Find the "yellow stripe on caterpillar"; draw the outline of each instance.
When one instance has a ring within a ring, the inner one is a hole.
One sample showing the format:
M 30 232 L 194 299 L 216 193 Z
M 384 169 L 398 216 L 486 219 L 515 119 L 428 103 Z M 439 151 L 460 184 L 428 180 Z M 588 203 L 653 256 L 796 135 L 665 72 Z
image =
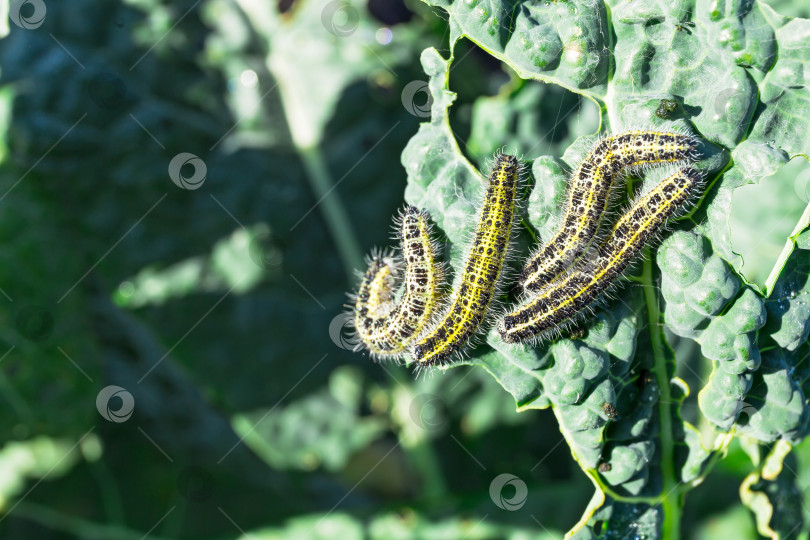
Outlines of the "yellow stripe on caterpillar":
M 626 132 L 602 139 L 585 158 L 572 175 L 560 229 L 551 239 L 534 252 L 525 265 L 519 277 L 519 283 L 526 291 L 537 291 L 571 267 L 586 251 L 596 237 L 609 203 L 612 189 L 618 176 L 635 168 L 677 162 L 694 158 L 697 151 L 696 140 L 691 136 L 675 133 L 640 130 Z
M 458 289 L 454 291 L 451 301 L 432 329 L 412 347 L 411 356 L 421 366 L 434 365 L 444 362 L 454 354 L 460 354 L 482 327 L 491 304 L 496 295 L 507 252 L 514 219 L 515 203 L 519 178 L 519 162 L 515 156 L 499 155 L 491 172 L 471 246 L 464 262 L 458 284 Z
M 643 248 L 649 242 L 661 231 L 667 220 L 681 211 L 702 182 L 700 172 L 687 166 L 664 180 L 648 193 L 637 200 L 615 225 L 609 235 L 600 246 L 596 258 L 587 265 L 573 270 L 542 288 L 537 295 L 501 319 L 498 324 L 498 331 L 503 341 L 511 343 L 542 340 L 557 334 L 603 294 L 626 269 Z
M 374 357 L 395 358 L 406 352 L 410 344 L 422 333 L 434 314 L 439 300 L 439 290 L 443 282 L 443 267 L 438 258 L 439 248 L 431 238 L 429 215 L 411 206 L 406 206 L 397 220 L 397 236 L 400 241 L 400 250 L 405 263 L 404 292 L 398 302 L 394 301 L 396 286 L 397 263 L 390 257 L 372 257 L 369 266 L 360 284 L 354 310 L 354 323 L 360 342 L 359 347 L 366 348 Z

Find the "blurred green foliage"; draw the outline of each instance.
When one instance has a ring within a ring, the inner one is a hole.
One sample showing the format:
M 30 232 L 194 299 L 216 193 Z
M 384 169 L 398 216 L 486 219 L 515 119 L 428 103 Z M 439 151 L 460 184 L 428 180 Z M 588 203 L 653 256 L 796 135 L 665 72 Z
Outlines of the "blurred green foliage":
M 681 531 L 685 538 L 755 538 L 757 522 L 789 539 L 807 529 L 810 446 L 802 443 L 787 455 L 785 441 L 798 444 L 806 432 L 808 237 L 795 227 L 810 195 L 806 156 L 807 84 L 794 78 L 807 65 L 806 22 L 783 20 L 762 3 L 677 2 L 666 9 L 653 2 L 538 1 L 379 1 L 133 0 L 99 3 L 3 2 L 0 26 L 0 231 L 6 240 L 0 248 L 0 415 L 0 536 L 11 539 L 248 538 L 559 538 L 582 519 L 582 537 L 658 537 L 673 503 L 656 499 L 673 487 L 685 501 Z M 589 322 L 584 337 L 541 348 L 506 348 L 491 336 L 464 367 L 413 379 L 405 369 L 351 353 L 343 306 L 364 252 L 389 244 L 390 217 L 405 199 L 431 210 L 457 267 L 486 159 L 505 145 L 533 164 L 519 251 L 553 228 L 567 173 L 600 128 L 616 129 L 642 121 L 681 128 L 689 119 L 707 139 L 705 171 L 722 174 L 692 218 L 681 223 L 635 277 L 648 287 L 627 286 Z M 169 162 L 183 151 L 199 156 L 207 171 L 200 189 L 180 189 Z M 134 397 L 133 415 L 121 422 L 107 420 L 126 403 L 119 395 L 99 406 L 96 396 L 114 384 Z M 529 487 L 520 508 L 509 510 L 519 484 L 492 485 L 505 472 Z M 781 0 L 772 4 L 783 15 L 810 17 L 801 0 Z M 699 439 L 730 428 L 740 436 L 704 449 Z M 664 122 L 652 116 L 663 98 L 682 105 Z M 676 367 L 685 384 L 663 389 L 656 381 Z M 658 340 L 658 308 L 673 351 Z M 614 404 L 620 418 L 609 426 L 603 403 Z M 691 13 L 695 27 L 678 27 Z

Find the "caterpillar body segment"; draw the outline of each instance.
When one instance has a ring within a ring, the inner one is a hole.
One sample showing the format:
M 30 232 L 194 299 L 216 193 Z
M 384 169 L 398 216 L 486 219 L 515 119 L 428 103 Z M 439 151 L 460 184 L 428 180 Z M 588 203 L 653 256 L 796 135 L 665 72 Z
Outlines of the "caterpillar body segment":
M 444 272 L 442 263 L 438 260 L 439 246 L 432 240 L 429 215 L 411 206 L 405 206 L 396 221 L 396 235 L 399 240 L 402 261 L 395 261 L 390 257 L 372 257 L 357 294 L 354 312 L 354 323 L 360 342 L 358 346 L 367 349 L 373 356 L 383 358 L 398 358 L 407 351 L 410 344 L 422 333 L 434 314 L 439 301 Z M 404 261 L 404 290 L 399 301 L 395 300 L 399 270 Z
M 504 316 L 498 323 L 498 331 L 503 341 L 511 343 L 542 340 L 557 334 L 610 288 L 643 249 L 663 228 L 666 222 L 685 208 L 691 197 L 702 184 L 701 173 L 690 167 L 686 167 L 667 178 L 645 195 L 639 198 L 619 220 L 599 247 L 597 257 L 588 264 L 573 270 L 547 285 L 526 303 Z
M 459 278 L 457 288 L 447 306 L 432 326 L 430 331 L 413 345 L 411 355 L 419 367 L 444 363 L 454 355 L 460 355 L 482 328 L 488 312 L 497 292 L 508 250 L 511 232 L 515 217 L 515 203 L 518 190 L 520 167 L 517 157 L 499 154 L 493 167 L 478 218 L 476 229 Z
M 362 312 L 363 316 L 375 320 L 382 319 L 391 309 L 395 294 L 398 261 L 389 253 L 374 253 L 367 260 L 367 268 L 362 277 L 356 298 L 355 311 L 358 313 Z
M 547 242 L 534 252 L 524 266 L 519 277 L 519 284 L 525 291 L 536 292 L 563 273 L 582 257 L 596 237 L 609 205 L 612 192 L 618 178 L 631 170 L 668 163 L 673 163 L 694 158 L 697 152 L 697 142 L 692 136 L 676 133 L 641 130 L 626 132 L 601 139 L 572 174 L 561 225 L 557 233 Z

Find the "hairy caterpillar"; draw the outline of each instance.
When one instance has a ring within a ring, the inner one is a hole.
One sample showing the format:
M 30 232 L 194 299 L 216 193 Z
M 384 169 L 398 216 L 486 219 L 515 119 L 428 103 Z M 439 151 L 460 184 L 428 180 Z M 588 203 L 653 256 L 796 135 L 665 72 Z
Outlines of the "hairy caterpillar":
M 679 212 L 701 184 L 701 174 L 691 167 L 685 167 L 664 180 L 648 193 L 637 200 L 627 212 L 620 218 L 599 248 L 598 255 L 590 266 L 573 270 L 559 279 L 549 284 L 527 302 L 501 319 L 498 324 L 498 332 L 505 342 L 515 343 L 533 339 L 542 340 L 558 332 L 608 289 L 652 238 L 661 230 L 667 220 Z
M 453 354 L 461 353 L 481 327 L 496 293 L 508 248 L 514 218 L 515 202 L 519 177 L 519 162 L 515 156 L 499 155 L 491 173 L 470 250 L 465 259 L 458 287 L 443 314 L 429 332 L 412 347 L 412 356 L 421 366 L 432 365 L 443 362 Z
M 537 291 L 561 274 L 583 255 L 596 236 L 603 217 L 608 207 L 614 179 L 627 170 L 645 166 L 675 162 L 694 157 L 696 153 L 696 142 L 691 136 L 674 133 L 647 131 L 630 131 L 605 138 L 600 141 L 586 157 L 572 175 L 567 197 L 567 203 L 559 231 L 530 257 L 519 276 L 519 283 L 527 291 Z
M 394 296 L 394 291 L 396 283 L 397 263 L 392 253 L 384 252 L 374 252 L 367 260 L 367 269 L 362 278 L 356 298 L 355 312 L 363 312 L 364 316 L 373 320 L 382 319 L 391 309 Z
M 396 232 L 405 266 L 404 291 L 398 303 L 394 301 L 400 262 L 385 253 L 372 255 L 356 296 L 354 310 L 354 325 L 360 341 L 357 348 L 365 347 L 373 356 L 386 358 L 401 356 L 412 342 L 422 333 L 434 312 L 438 302 L 439 288 L 443 281 L 443 266 L 437 259 L 438 247 L 431 238 L 429 217 L 427 213 L 407 205 L 396 220 Z

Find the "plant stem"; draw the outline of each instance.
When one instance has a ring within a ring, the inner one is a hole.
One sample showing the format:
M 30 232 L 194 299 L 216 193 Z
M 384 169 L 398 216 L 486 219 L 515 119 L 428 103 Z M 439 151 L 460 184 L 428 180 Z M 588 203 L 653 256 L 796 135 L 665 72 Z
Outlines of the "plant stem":
M 789 257 L 795 248 L 795 238 L 810 225 L 810 204 L 808 204 L 790 236 L 788 238 L 784 246 L 765 283 L 765 295 L 769 297 Z
M 403 450 L 408 460 L 417 472 L 423 483 L 422 492 L 426 501 L 433 503 L 440 503 L 447 500 L 448 494 L 439 458 L 429 435 L 423 428 L 414 426 L 413 419 L 409 418 L 397 428 L 397 434 Z M 393 376 L 400 389 L 394 388 L 391 393 L 392 399 L 395 400 L 394 410 L 403 411 L 409 411 L 415 397 L 413 384 L 401 371 L 394 369 Z
M 89 463 L 88 466 L 91 474 L 95 480 L 101 494 L 102 504 L 105 513 L 106 519 L 110 524 L 122 526 L 125 522 L 125 515 L 123 506 L 116 482 L 107 465 L 103 460 L 97 460 Z
M 144 536 L 142 532 L 131 530 L 119 525 L 105 525 L 60 513 L 45 506 L 27 502 L 19 502 L 12 513 L 17 517 L 29 520 L 56 531 L 63 532 L 82 539 L 91 540 L 143 540 Z M 150 533 L 149 540 L 161 540 L 161 538 Z
M 680 538 L 680 528 L 681 510 L 679 502 L 681 497 L 676 490 L 678 483 L 675 473 L 673 429 L 671 416 L 672 398 L 669 370 L 665 353 L 663 331 L 660 326 L 660 313 L 658 309 L 657 295 L 652 276 L 652 259 L 648 248 L 644 261 L 642 278 L 648 314 L 652 349 L 654 360 L 654 371 L 659 389 L 659 438 L 661 450 L 661 465 L 663 481 L 663 499 L 661 503 L 664 513 L 662 531 L 664 539 L 675 540 Z
M 332 181 L 321 150 L 317 147 L 302 147 L 298 146 L 297 150 L 307 172 L 308 178 L 316 199 L 316 203 L 332 235 L 347 276 L 351 277 L 356 269 L 362 269 L 362 252 L 349 220 L 348 215 L 337 193 L 332 193 L 336 186 Z

